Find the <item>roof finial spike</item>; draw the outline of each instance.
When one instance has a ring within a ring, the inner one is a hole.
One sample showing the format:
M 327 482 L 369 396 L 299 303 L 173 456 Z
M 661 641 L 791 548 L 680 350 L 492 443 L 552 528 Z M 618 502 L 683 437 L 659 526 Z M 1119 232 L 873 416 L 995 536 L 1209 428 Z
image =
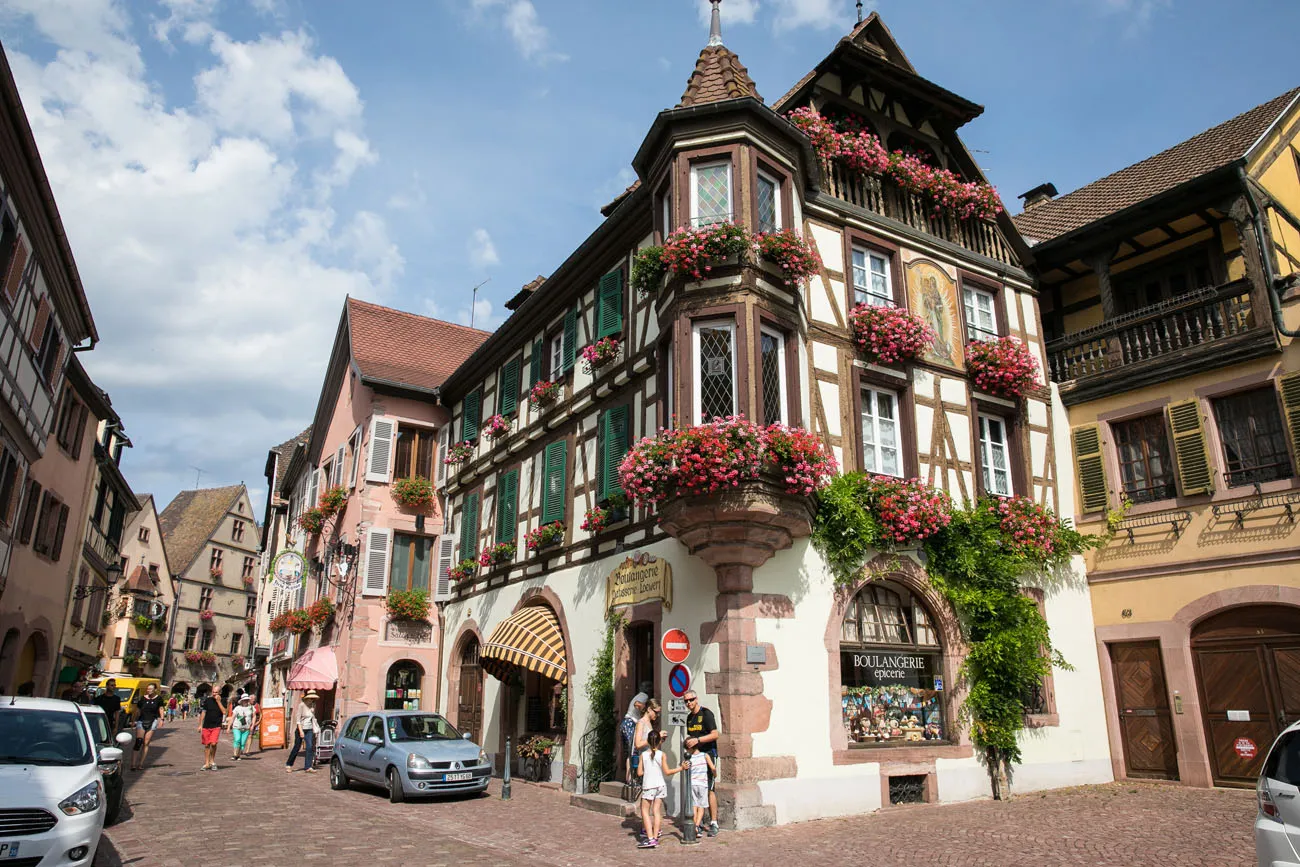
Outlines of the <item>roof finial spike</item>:
M 720 13 L 720 4 L 721 0 L 710 0 L 712 8 L 711 15 L 710 34 L 708 44 L 709 47 L 715 47 L 723 45 L 721 34 Z
M 856 6 L 857 16 L 857 23 L 860 24 L 864 21 L 864 5 L 862 0 L 857 0 Z

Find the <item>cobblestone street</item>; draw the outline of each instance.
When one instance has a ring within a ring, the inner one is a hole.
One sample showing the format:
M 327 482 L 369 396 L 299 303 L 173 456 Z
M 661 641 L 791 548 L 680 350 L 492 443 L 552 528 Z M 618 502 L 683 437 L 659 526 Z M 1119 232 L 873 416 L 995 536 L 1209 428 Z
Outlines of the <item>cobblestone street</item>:
M 511 802 L 500 801 L 498 783 L 490 789 L 491 797 L 391 804 L 380 790 L 330 791 L 327 772 L 284 774 L 285 751 L 273 750 L 233 765 L 227 736 L 223 736 L 217 773 L 199 773 L 200 753 L 194 721 L 170 725 L 157 736 L 147 772 L 131 775 L 122 822 L 106 832 L 96 865 L 156 865 L 315 864 L 620 865 L 667 857 L 720 867 L 779 863 L 818 864 L 1035 865 L 1195 865 L 1229 867 L 1253 865 L 1253 793 L 1246 791 L 1202 790 L 1150 784 L 1121 784 L 1022 796 L 1006 804 L 990 802 L 899 808 L 871 816 L 815 822 L 720 836 L 689 849 L 679 846 L 675 830 L 667 832 L 659 853 L 635 850 L 631 825 L 569 806 L 567 794 L 517 782 Z

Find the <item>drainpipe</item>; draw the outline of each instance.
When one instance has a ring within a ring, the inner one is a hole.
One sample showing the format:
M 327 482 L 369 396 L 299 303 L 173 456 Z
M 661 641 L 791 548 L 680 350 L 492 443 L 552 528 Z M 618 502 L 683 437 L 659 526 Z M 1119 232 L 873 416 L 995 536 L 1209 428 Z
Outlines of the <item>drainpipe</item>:
M 434 603 L 438 614 L 438 639 L 437 643 L 438 663 L 436 674 L 434 713 L 441 713 L 441 700 L 444 672 L 448 670 L 446 651 L 444 646 L 445 632 L 445 600 Z
M 1244 166 L 1239 165 L 1236 170 L 1254 219 L 1256 240 L 1259 247 L 1264 275 L 1267 286 L 1267 295 L 1273 318 L 1274 326 L 1281 335 L 1292 338 L 1300 337 L 1300 330 L 1289 329 L 1285 326 L 1283 313 L 1275 284 L 1275 276 L 1272 264 L 1271 255 L 1264 242 L 1264 231 L 1259 222 L 1263 216 L 1261 208 L 1252 190 Z

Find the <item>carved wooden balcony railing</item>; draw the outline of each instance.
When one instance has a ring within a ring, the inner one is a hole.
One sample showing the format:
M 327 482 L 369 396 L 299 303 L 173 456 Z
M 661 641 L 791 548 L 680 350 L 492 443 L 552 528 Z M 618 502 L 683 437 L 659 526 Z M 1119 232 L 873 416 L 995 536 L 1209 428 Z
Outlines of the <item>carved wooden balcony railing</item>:
M 974 218 L 963 220 L 945 211 L 936 212 L 923 196 L 906 191 L 891 180 L 873 175 L 862 175 L 832 161 L 822 163 L 823 183 L 825 191 L 842 201 L 895 220 L 921 232 L 952 243 L 990 259 L 1018 267 L 1020 264 L 993 221 Z
M 1046 346 L 1051 376 L 1055 382 L 1064 383 L 1168 357 L 1189 349 L 1227 341 L 1260 328 L 1251 303 L 1249 282 L 1241 279 L 1221 286 L 1202 289 L 1147 307 L 1052 341 Z

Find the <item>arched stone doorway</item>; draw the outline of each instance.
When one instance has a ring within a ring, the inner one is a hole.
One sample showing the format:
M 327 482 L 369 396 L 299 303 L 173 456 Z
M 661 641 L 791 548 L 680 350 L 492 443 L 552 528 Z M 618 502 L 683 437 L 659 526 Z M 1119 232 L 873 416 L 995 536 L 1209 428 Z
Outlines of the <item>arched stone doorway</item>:
M 1217 612 L 1196 623 L 1191 630 L 1191 645 L 1212 777 L 1215 786 L 1254 787 L 1264 756 L 1277 734 L 1300 717 L 1300 608 L 1284 605 L 1248 605 Z
M 0 681 L 0 691 L 10 695 L 14 694 L 19 683 L 12 679 L 11 674 L 15 669 L 21 635 L 17 628 L 10 628 L 5 634 L 3 642 L 0 642 Z
M 13 681 L 15 689 L 28 681 L 34 681 L 36 695 L 45 694 L 47 686 L 37 675 L 49 658 L 48 645 L 42 632 L 33 632 L 28 637 L 18 655 Z
M 459 660 L 456 725 L 463 732 L 469 733 L 474 743 L 481 743 L 483 708 L 483 673 L 480 663 L 481 646 L 476 636 L 470 634 L 462 641 L 458 656 Z

